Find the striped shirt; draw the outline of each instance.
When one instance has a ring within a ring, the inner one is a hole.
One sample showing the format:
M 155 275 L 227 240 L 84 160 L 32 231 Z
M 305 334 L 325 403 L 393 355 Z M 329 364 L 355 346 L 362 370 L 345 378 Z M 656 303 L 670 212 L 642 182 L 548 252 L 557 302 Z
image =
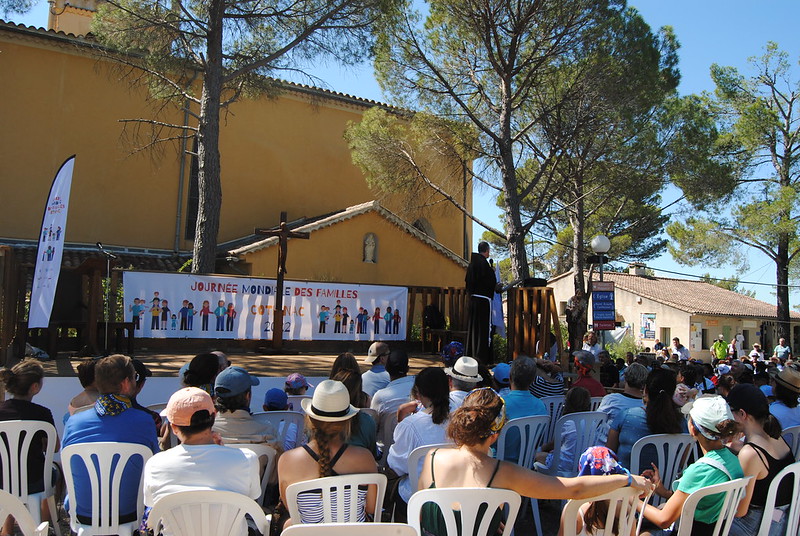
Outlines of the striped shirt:
M 297 495 L 297 504 L 302 524 L 315 524 L 325 522 L 322 490 L 311 490 L 313 491 L 304 492 Z M 346 518 L 351 506 L 352 489 L 348 488 L 344 489 L 344 505 L 345 519 L 336 519 L 338 495 L 336 490 L 331 490 L 331 510 L 334 518 L 328 521 L 341 523 L 348 522 L 364 522 L 366 519 L 365 507 L 367 495 L 367 487 L 358 487 L 357 492 L 357 519 L 353 520 Z
M 563 378 L 557 383 L 552 383 L 547 381 L 541 376 L 537 375 L 528 390 L 535 396 L 540 399 L 549 396 L 557 396 L 564 395 L 564 383 Z

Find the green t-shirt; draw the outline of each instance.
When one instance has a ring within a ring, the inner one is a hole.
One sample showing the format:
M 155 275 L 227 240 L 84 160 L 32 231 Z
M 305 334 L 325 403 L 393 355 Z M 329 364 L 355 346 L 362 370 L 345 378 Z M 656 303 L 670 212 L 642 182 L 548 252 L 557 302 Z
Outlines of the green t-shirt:
M 722 449 L 710 451 L 701 459 L 706 458 L 712 459 L 724 465 L 730 474 L 730 478 L 721 470 L 699 460 L 686 468 L 682 477 L 673 484 L 674 489 L 677 485 L 677 490 L 688 494 L 708 486 L 744 477 L 738 458 L 727 448 Z M 716 494 L 704 498 L 698 503 L 694 518 L 699 521 L 706 523 L 713 523 L 717 521 L 724 498 L 723 494 Z

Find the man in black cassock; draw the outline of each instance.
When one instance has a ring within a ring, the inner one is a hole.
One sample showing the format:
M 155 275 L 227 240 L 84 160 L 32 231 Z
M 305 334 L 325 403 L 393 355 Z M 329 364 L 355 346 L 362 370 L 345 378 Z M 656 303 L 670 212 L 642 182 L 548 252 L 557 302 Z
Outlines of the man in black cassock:
M 475 358 L 484 364 L 488 364 L 492 362 L 491 343 L 491 314 L 492 300 L 499 284 L 496 280 L 495 273 L 488 260 L 490 253 L 490 247 L 487 242 L 483 241 L 478 244 L 478 253 L 472 253 L 470 263 L 467 269 L 465 280 L 467 292 L 470 296 L 469 307 L 469 313 L 465 354 Z

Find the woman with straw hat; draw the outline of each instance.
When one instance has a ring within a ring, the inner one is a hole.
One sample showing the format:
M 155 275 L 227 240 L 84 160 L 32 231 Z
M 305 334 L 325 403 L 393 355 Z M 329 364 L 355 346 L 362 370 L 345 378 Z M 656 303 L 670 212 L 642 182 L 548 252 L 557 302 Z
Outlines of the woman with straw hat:
M 350 394 L 342 382 L 327 379 L 317 386 L 311 399 L 304 399 L 301 403 L 306 415 L 306 426 L 310 434 L 310 443 L 283 453 L 278 462 L 278 472 L 280 495 L 284 499 L 287 487 L 291 484 L 323 477 L 340 475 L 378 472 L 374 457 L 367 449 L 347 444 L 346 440 L 349 435 L 350 420 L 359 410 L 350 404 Z M 303 523 L 322 523 L 323 509 L 321 492 L 300 494 L 298 504 Z M 365 521 L 366 515 L 375 513 L 375 490 L 371 487 L 367 490 L 359 490 L 359 518 L 350 522 Z

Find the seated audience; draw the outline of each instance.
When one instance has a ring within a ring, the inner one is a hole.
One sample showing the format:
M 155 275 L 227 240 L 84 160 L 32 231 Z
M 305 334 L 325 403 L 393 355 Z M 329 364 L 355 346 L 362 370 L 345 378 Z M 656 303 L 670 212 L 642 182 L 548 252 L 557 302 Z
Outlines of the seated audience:
M 156 428 L 157 434 L 160 434 L 162 430 L 163 420 L 159 413 L 141 405 L 136 398 L 143 389 L 147 378 L 152 376 L 152 372 L 141 360 L 134 358 L 131 359 L 136 373 L 135 379 L 136 383 L 135 393 L 131 400 L 133 408 L 137 409 L 146 413 L 153 419 Z
M 599 534 L 614 536 L 619 536 L 619 510 L 615 517 L 614 525 L 609 532 L 604 529 L 610 505 L 610 500 L 586 502 L 580 507 L 577 519 L 572 520 L 568 519 L 562 513 L 560 524 L 559 536 L 565 533 L 566 524 L 570 522 L 576 522 L 576 534 L 588 535 Z M 606 447 L 594 446 L 588 448 L 580 457 L 578 465 L 578 476 L 628 475 L 629 471 L 619 464 L 616 454 Z
M 351 405 L 349 391 L 340 381 L 326 380 L 317 385 L 312 399 L 303 399 L 302 404 L 310 434 L 310 443 L 284 453 L 278 461 L 280 495 L 285 502 L 287 486 L 296 482 L 312 480 L 321 477 L 359 473 L 373 473 L 378 470 L 372 454 L 364 448 L 348 445 L 346 439 L 351 418 L 358 413 L 358 409 Z M 302 523 L 320 523 L 324 518 L 321 492 L 308 492 L 297 498 Z M 358 519 L 339 521 L 364 522 L 367 514 L 374 515 L 376 506 L 376 497 L 372 487 L 368 490 L 358 490 L 359 510 Z
M 400 499 L 395 513 L 396 519 L 405 519 L 405 507 L 412 493 L 412 487 L 408 479 L 408 457 L 416 447 L 446 442 L 445 432 L 450 409 L 448 378 L 441 367 L 426 367 L 416 377 L 414 387 L 419 399 L 421 409 L 399 422 L 394 431 L 394 442 L 391 447 L 387 459 L 387 465 L 401 477 L 398 488 Z
M 144 412 L 132 408 L 132 397 L 136 391 L 135 370 L 131 358 L 118 354 L 99 359 L 95 367 L 95 380 L 99 395 L 93 409 L 76 413 L 66 421 L 62 443 L 62 448 L 72 445 L 99 442 L 115 442 L 145 445 L 154 453 L 159 451 L 155 428 L 151 417 Z M 134 456 L 123 470 L 119 507 L 119 523 L 138 521 L 137 496 L 143 464 L 140 458 Z M 91 522 L 91 485 L 87 471 L 75 460 L 73 472 L 77 497 L 73 498 L 78 519 L 85 523 Z
M 708 486 L 744 477 L 738 458 L 723 443 L 738 433 L 740 429 L 724 399 L 720 395 L 698 397 L 694 402 L 684 406 L 683 412 L 689 414 L 688 431 L 698 442 L 704 456 L 686 468 L 681 478 L 672 484 L 674 491 L 666 489 L 661 481 L 657 468 L 645 472 L 656 485 L 656 493 L 669 500 L 658 508 L 651 505 L 640 503 L 640 510 L 646 519 L 662 529 L 669 527 L 679 518 L 686 499 L 693 492 Z M 693 523 L 693 534 L 711 534 L 722 506 L 723 496 L 719 494 L 707 497 L 700 501 L 695 512 Z
M 391 380 L 389 375 L 385 368 L 387 359 L 390 353 L 388 344 L 381 342 L 373 342 L 369 349 L 367 357 L 363 360 L 366 364 L 370 365 L 370 369 L 362 374 L 362 389 L 367 395 L 371 397 L 380 389 L 386 387 Z
M 407 353 L 403 350 L 393 350 L 387 359 L 386 369 L 390 376 L 391 381 L 386 387 L 377 391 L 373 397 L 370 406 L 374 410 L 378 412 L 377 435 L 378 442 L 382 450 L 382 465 L 384 464 L 390 447 L 393 442 L 393 434 L 398 421 L 397 413 L 401 405 L 409 401 L 411 391 L 416 377 L 407 375 L 409 368 Z
M 795 426 L 800 425 L 800 407 L 798 404 L 798 397 L 800 394 L 800 370 L 794 366 L 786 365 L 784 369 L 775 375 L 773 393 L 776 399 L 770 406 L 770 411 L 778 420 L 783 429 Z
M 188 387 L 197 387 L 202 389 L 209 393 L 213 398 L 214 394 L 214 382 L 216 377 L 220 370 L 220 362 L 218 356 L 212 353 L 204 353 L 194 357 L 189 364 L 183 375 L 183 384 Z
M 334 361 L 330 373 L 329 378 L 333 378 L 338 373 L 342 371 L 349 371 L 354 374 L 361 376 L 361 371 L 355 356 L 351 353 L 347 352 L 339 355 Z M 358 405 L 355 407 L 370 407 L 371 397 L 362 391 L 358 395 Z
M 717 393 L 724 397 L 728 395 L 733 386 L 738 383 L 730 373 L 729 374 L 730 368 L 728 365 L 720 365 L 719 367 L 720 375 L 717 382 Z M 722 372 L 726 370 L 726 368 L 728 372 Z
M 735 519 L 731 528 L 730 536 L 751 536 L 758 533 L 763 516 L 768 490 L 775 476 L 786 467 L 794 462 L 794 457 L 788 445 L 781 437 L 782 428 L 779 422 L 769 411 L 768 401 L 762 391 L 753 384 L 740 384 L 733 387 L 727 398 L 728 404 L 736 421 L 740 424 L 747 442 L 743 445 L 736 440 L 730 448 L 738 451 L 738 457 L 745 476 L 753 476 L 748 484 L 746 494 L 739 507 L 739 514 L 746 514 Z M 785 479 L 779 488 L 775 508 L 770 514 L 773 519 L 770 534 L 786 534 L 786 515 L 792 496 L 792 479 Z
M 32 402 L 33 397 L 37 395 L 43 387 L 44 371 L 38 360 L 32 359 L 27 359 L 20 362 L 10 369 L 6 368 L 0 369 L 0 379 L 9 398 L 0 404 L 0 421 L 22 420 L 27 421 L 41 421 L 55 425 L 53 416 L 50 409 Z M 42 432 L 32 438 L 27 455 L 26 466 L 28 494 L 34 494 L 43 492 L 45 488 L 45 474 L 44 467 L 45 459 L 44 452 L 47 447 L 47 436 Z M 9 535 L 14 533 L 14 521 L 12 517 L 8 517 L 3 526 L 3 534 Z M 42 520 L 50 520 L 49 512 L 44 499 L 41 506 Z M 56 436 L 55 450 L 58 450 L 58 440 Z
M 536 366 L 536 375 L 529 389 L 532 394 L 539 399 L 550 396 L 563 396 L 565 392 L 565 385 L 560 364 L 556 361 L 552 361 L 545 359 L 532 358 Z
M 205 390 L 188 386 L 179 390 L 170 397 L 165 412 L 171 428 L 182 443 L 170 449 L 156 454 L 145 463 L 143 482 L 143 492 L 146 509 L 144 525 L 150 509 L 161 498 L 177 492 L 196 490 L 215 490 L 235 492 L 256 499 L 261 493 L 258 459 L 251 451 L 222 446 L 219 436 L 212 432 L 216 411 L 212 398 Z
M 668 434 L 685 433 L 687 429 L 685 421 L 673 399 L 673 394 L 676 387 L 676 376 L 671 370 L 657 369 L 649 373 L 643 393 L 644 406 L 637 406 L 620 412 L 610 426 L 606 446 L 616 452 L 622 465 L 631 469 L 635 474 L 650 468 L 650 462 L 655 460 L 656 453 L 645 450 L 643 454 L 642 467 L 630 467 L 630 458 L 632 447 L 640 439 L 651 434 Z
M 68 406 L 68 414 L 72 416 L 78 409 L 82 409 L 93 406 L 99 395 L 95 385 L 95 379 L 94 372 L 96 360 L 92 359 L 86 359 L 77 366 L 78 377 L 82 387 L 84 388 L 82 392 L 75 396 L 70 402 Z
M 271 388 L 265 394 L 264 402 L 261 408 L 265 411 L 288 411 L 288 396 L 283 390 L 276 388 Z M 283 451 L 288 451 L 298 446 L 298 426 L 294 423 L 289 423 L 284 425 L 289 427 L 284 434 Z
M 503 397 L 506 407 L 506 413 L 509 420 L 523 417 L 541 415 L 548 415 L 548 410 L 541 401 L 530 393 L 529 388 L 536 374 L 534 361 L 524 356 L 520 356 L 512 362 L 510 369 L 510 391 Z M 509 461 L 518 459 L 521 439 L 518 431 L 513 430 L 506 435 L 505 460 Z
M 559 460 L 554 460 L 554 442 L 546 443 L 540 452 L 536 454 L 536 461 L 549 467 L 554 463 L 558 464 L 558 473 L 573 473 L 576 467 L 575 452 L 577 441 L 577 430 L 574 421 L 568 419 L 563 423 L 559 456 Z M 589 411 L 591 406 L 591 398 L 588 391 L 581 387 L 573 387 L 566 393 L 562 417 L 573 413 Z
M 458 359 L 464 355 L 464 346 L 461 342 L 453 341 L 444 346 L 441 353 L 442 361 L 445 367 L 452 367 Z
M 619 382 L 619 370 L 616 365 L 612 360 L 608 351 L 603 350 L 596 355 L 600 363 L 599 379 L 602 386 L 606 388 L 613 388 L 618 386 Z
M 499 363 L 491 370 L 492 386 L 500 396 L 504 397 L 508 395 L 510 391 L 510 375 L 511 365 L 508 363 Z
M 310 387 L 313 387 L 301 373 L 293 373 L 288 375 L 284 385 L 284 390 L 288 396 L 301 396 L 305 395 Z M 291 402 L 288 405 L 289 410 L 296 411 L 302 411 L 300 407 L 295 408 Z
M 601 426 L 600 434 L 598 436 L 598 441 L 601 445 L 606 443 L 610 425 L 621 413 L 627 409 L 639 407 L 643 407 L 643 390 L 647 380 L 648 372 L 647 368 L 638 363 L 633 363 L 626 367 L 624 374 L 624 389 L 622 393 L 610 393 L 604 396 L 597 410 L 606 413 L 609 417 L 607 422 Z
M 591 376 L 596 360 L 595 355 L 588 351 L 581 350 L 573 352 L 574 360 L 574 364 L 579 378 L 573 383 L 573 387 L 581 387 L 587 390 L 591 397 L 601 397 L 606 395 L 606 390 L 600 382 Z
M 347 442 L 348 444 L 365 448 L 378 458 L 376 439 L 377 433 L 377 426 L 372 416 L 366 413 L 360 411 L 350 421 L 350 432 Z M 347 388 L 350 395 L 350 404 L 361 410 L 362 406 L 356 405 L 363 402 L 362 391 L 362 384 L 361 375 L 348 370 L 340 370 L 332 379 L 343 383 Z
M 449 395 L 451 412 L 460 406 L 464 399 L 471 390 L 475 388 L 477 383 L 483 381 L 483 377 L 479 373 L 479 366 L 478 361 L 471 357 L 467 356 L 461 356 L 453 366 L 444 369 L 445 374 L 449 377 Z
M 252 387 L 260 384 L 260 380 L 248 373 L 245 369 L 235 366 L 230 366 L 219 373 L 215 380 L 214 391 L 216 395 L 216 405 L 217 411 L 213 431 L 222 437 L 226 443 L 267 443 L 279 450 L 281 448 L 275 443 L 277 434 L 274 428 L 271 424 L 255 420 L 250 411 L 250 407 L 252 395 Z
M 455 442 L 455 448 L 442 448 L 431 451 L 424 460 L 418 488 L 484 487 L 513 490 L 523 496 L 541 499 L 582 499 L 610 492 L 623 487 L 632 486 L 643 491 L 652 490 L 652 485 L 643 477 L 631 475 L 585 476 L 570 478 L 546 476 L 515 464 L 491 458 L 490 447 L 498 438 L 506 419 L 504 401 L 491 389 L 485 388 L 476 390 L 469 394 L 460 408 L 455 411 L 447 427 L 447 435 Z M 447 532 L 440 512 L 436 504 L 430 503 L 422 513 L 423 534 L 435 536 L 447 536 Z M 493 515 L 488 534 L 495 534 L 503 520 L 501 510 Z

